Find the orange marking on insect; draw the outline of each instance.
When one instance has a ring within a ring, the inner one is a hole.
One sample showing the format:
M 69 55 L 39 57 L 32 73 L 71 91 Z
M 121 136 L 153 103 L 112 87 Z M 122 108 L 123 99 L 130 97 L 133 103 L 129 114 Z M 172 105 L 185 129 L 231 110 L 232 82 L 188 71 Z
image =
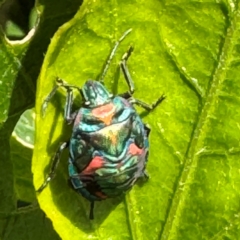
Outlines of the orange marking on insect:
M 94 157 L 90 163 L 84 170 L 82 173 L 85 174 L 91 174 L 95 172 L 95 170 L 96 170 L 102 167 L 104 164 L 103 158 L 99 156 L 95 156 L 97 157 Z
M 109 132 L 109 137 L 113 145 L 116 145 L 117 143 L 117 133 L 115 133 L 112 131 Z
M 93 116 L 94 116 L 103 122 L 107 125 L 110 125 L 112 120 L 112 118 L 115 112 L 115 107 L 113 103 L 109 103 L 107 104 L 93 109 L 92 112 Z
M 132 143 L 131 143 L 129 147 L 129 153 L 132 155 L 141 155 L 143 151 L 143 149 L 138 148 L 136 144 Z

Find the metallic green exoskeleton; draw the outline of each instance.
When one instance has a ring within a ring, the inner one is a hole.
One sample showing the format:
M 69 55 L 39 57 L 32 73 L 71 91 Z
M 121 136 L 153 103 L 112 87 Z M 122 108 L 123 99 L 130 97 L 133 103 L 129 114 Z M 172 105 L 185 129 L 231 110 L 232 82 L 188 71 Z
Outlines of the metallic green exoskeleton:
M 165 97 L 161 96 L 154 104 L 150 105 L 132 97 L 134 90 L 134 85 L 127 67 L 126 63 L 133 50 L 132 46 L 123 56 L 120 65 L 120 66 L 129 87 L 129 91 L 115 96 L 107 91 L 104 85 L 103 80 L 113 57 L 119 44 L 131 30 L 129 28 L 117 42 L 112 51 L 99 81 L 92 80 L 88 80 L 82 88 L 69 85 L 60 79 L 57 79 L 57 84 L 45 100 L 43 104 L 43 111 L 45 112 L 48 103 L 59 87 L 63 87 L 67 92 L 67 96 L 64 117 L 68 123 L 74 122 L 73 126 L 72 135 L 69 141 L 63 143 L 54 156 L 51 170 L 46 179 L 38 191 L 41 192 L 53 177 L 62 152 L 65 148 L 69 147 L 69 165 L 68 169 L 71 183 L 74 189 L 91 202 L 90 218 L 93 219 L 93 213 L 94 201 L 98 201 L 124 193 L 132 187 L 139 177 L 146 176 L 145 169 L 148 158 L 149 144 L 148 138 L 150 130 L 142 121 L 135 109 L 134 104 L 138 105 L 149 111 L 152 110 L 162 102 Z M 77 112 L 73 113 L 71 109 L 73 98 L 73 88 L 78 89 L 83 99 L 83 104 Z

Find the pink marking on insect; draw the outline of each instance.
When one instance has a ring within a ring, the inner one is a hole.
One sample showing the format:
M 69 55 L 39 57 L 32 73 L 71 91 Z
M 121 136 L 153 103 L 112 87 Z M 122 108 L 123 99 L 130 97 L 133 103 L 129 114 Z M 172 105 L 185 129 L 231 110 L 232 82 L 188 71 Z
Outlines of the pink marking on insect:
M 106 195 L 99 191 L 97 192 L 95 192 L 95 194 L 96 196 L 102 198 L 100 199 L 105 199 L 108 197 Z
M 131 143 L 129 147 L 129 151 L 127 151 L 131 154 L 129 155 L 141 155 L 143 151 L 143 149 L 138 148 L 136 144 L 132 143 Z
M 75 119 L 74 123 L 74 127 L 78 126 L 82 118 L 82 114 L 80 113 L 78 113 Z
M 107 125 L 110 125 L 112 120 L 112 118 L 115 112 L 115 107 L 113 103 L 108 103 L 108 104 L 101 106 L 98 107 L 93 109 L 92 112 L 93 116 L 94 116 L 103 122 Z
M 102 167 L 104 164 L 103 158 L 99 156 L 95 156 L 97 157 L 94 157 L 90 163 L 84 170 L 82 173 L 83 174 L 91 174 L 95 172 L 95 170 L 96 170 Z

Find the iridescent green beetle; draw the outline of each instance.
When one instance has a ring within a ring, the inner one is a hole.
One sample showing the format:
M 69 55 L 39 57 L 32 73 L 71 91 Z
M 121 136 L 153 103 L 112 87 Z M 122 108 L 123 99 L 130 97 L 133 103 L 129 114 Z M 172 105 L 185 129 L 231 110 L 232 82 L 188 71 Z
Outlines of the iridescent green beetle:
M 99 81 L 89 80 L 81 87 L 69 85 L 60 79 L 57 79 L 57 84 L 46 98 L 43 104 L 43 111 L 44 113 L 49 102 L 59 87 L 63 87 L 67 93 L 64 117 L 68 124 L 74 122 L 72 133 L 70 140 L 61 144 L 52 161 L 51 170 L 42 186 L 38 190 L 40 193 L 53 178 L 63 150 L 68 147 L 69 149 L 69 165 L 68 169 L 71 183 L 74 189 L 91 202 L 90 215 L 90 219 L 93 219 L 93 210 L 95 201 L 100 201 L 107 198 L 117 196 L 124 193 L 132 187 L 138 178 L 147 176 L 145 169 L 148 158 L 149 145 L 148 138 L 151 129 L 145 125 L 136 111 L 133 105 L 136 104 L 149 111 L 153 110 L 156 107 L 166 98 L 162 95 L 154 104 L 150 105 L 132 97 L 134 90 L 134 85 L 127 67 L 126 63 L 133 50 L 132 47 L 124 54 L 120 62 L 120 66 L 129 87 L 129 91 L 115 96 L 106 90 L 103 80 L 109 67 L 111 61 L 120 43 L 131 31 L 129 28 L 116 43 L 112 51 Z M 78 89 L 83 99 L 83 104 L 77 112 L 72 113 L 73 93 L 74 88 Z

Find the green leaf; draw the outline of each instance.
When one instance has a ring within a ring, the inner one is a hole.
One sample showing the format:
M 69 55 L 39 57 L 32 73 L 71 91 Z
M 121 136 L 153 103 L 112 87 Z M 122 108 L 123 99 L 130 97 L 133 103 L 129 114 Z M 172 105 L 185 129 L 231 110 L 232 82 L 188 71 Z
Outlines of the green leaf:
M 33 151 L 34 135 L 35 131 L 34 122 L 35 118 L 34 117 L 34 110 L 27 110 L 21 117 L 18 122 L 14 129 L 14 131 L 12 135 L 10 144 L 11 148 L 11 158 L 13 165 L 14 181 L 16 198 L 21 202 L 30 203 L 36 201 L 36 196 L 32 181 L 31 164 L 31 160 Z
M 190 239 L 239 239 L 238 225 L 240 181 L 239 169 L 240 112 L 239 107 L 239 39 L 240 19 L 238 2 L 194 1 L 158 1 L 154 0 L 144 1 L 85 1 L 74 18 L 57 31 L 48 49 L 39 79 L 36 108 L 36 142 L 33 160 L 34 183 L 36 188 L 40 186 L 49 170 L 49 163 L 60 142 L 68 140 L 72 129 L 64 123 L 63 114 L 65 92 L 61 89 L 52 100 L 47 110 L 45 118 L 41 118 L 41 108 L 43 101 L 53 87 L 57 76 L 72 84 L 82 86 L 87 79 L 97 79 L 116 40 L 129 28 L 133 29 L 120 46 L 107 74 L 105 81 L 107 88 L 115 94 L 127 91 L 127 86 L 121 74 L 118 80 L 118 62 L 131 43 L 135 49 L 129 60 L 128 65 L 136 87 L 135 97 L 150 103 L 164 93 L 168 97 L 154 112 L 147 114 L 142 111 L 143 121 L 151 125 L 150 147 L 150 155 L 147 168 L 151 179 L 145 184 L 135 186 L 124 198 L 110 199 L 96 204 L 94 222 L 88 219 L 89 203 L 70 188 L 67 183 L 67 150 L 58 168 L 56 177 L 38 197 L 42 208 L 53 222 L 54 227 L 62 239 Z M 76 99 L 76 104 L 80 106 L 79 95 Z
M 12 46 L 11 43 L 6 40 L 3 35 L 0 34 L 0 47 L 1 51 L 0 58 L 1 63 L 0 72 L 1 72 L 0 89 L 2 96 L 0 100 L 0 147 L 1 151 L 0 152 L 0 170 L 1 180 L 0 185 L 1 191 L 5 198 L 1 198 L 0 203 L 0 209 L 5 213 L 11 211 L 15 208 L 16 200 L 13 192 L 13 178 L 12 165 L 10 157 L 10 149 L 9 140 L 14 127 L 23 109 L 30 105 L 30 101 L 34 99 L 34 89 L 33 84 L 30 80 L 29 82 L 23 77 L 24 73 L 24 69 L 20 62 L 21 62 L 26 51 L 26 45 L 28 44 L 27 40 L 24 44 Z M 16 84 L 25 84 L 25 88 L 21 91 L 17 91 Z
M 51 223 L 46 217 L 44 213 L 40 210 L 38 206 L 29 206 L 17 211 L 14 215 L 10 215 L 4 218 L 0 217 L 0 226 L 5 226 L 1 232 L 1 239 L 13 240 L 18 239 L 18 240 L 45 239 L 54 239 L 58 240 L 60 239 L 57 235 L 53 230 Z

